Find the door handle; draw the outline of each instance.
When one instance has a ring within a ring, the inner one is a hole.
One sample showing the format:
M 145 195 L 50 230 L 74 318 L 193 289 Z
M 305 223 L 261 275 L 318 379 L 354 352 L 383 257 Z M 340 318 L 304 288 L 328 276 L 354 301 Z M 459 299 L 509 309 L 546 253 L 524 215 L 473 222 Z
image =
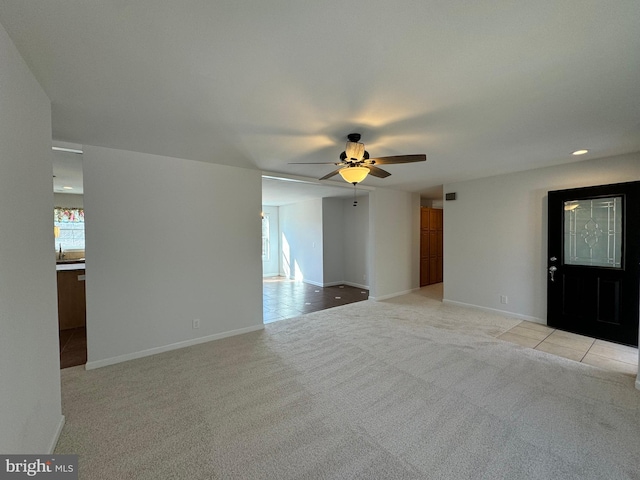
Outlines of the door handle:
M 555 281 L 554 278 L 554 274 L 557 270 L 557 268 L 556 266 L 552 266 L 548 268 L 550 275 L 550 279 L 553 283 Z

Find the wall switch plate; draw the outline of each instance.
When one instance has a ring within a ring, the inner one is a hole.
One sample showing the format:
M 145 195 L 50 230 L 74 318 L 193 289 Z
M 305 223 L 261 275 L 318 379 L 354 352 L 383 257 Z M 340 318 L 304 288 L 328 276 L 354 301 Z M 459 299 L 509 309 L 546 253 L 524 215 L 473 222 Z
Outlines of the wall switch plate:
M 192 324 L 192 328 L 195 329 L 201 328 L 200 327 L 200 319 L 194 319 Z
M 508 297 L 504 295 L 501 295 L 500 298 L 500 303 L 503 304 L 508 304 Z

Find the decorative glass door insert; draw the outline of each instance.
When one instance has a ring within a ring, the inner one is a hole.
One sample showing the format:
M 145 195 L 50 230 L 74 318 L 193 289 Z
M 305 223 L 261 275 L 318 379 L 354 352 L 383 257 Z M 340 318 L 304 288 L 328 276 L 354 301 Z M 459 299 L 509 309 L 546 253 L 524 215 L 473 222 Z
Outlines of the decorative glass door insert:
M 564 264 L 569 265 L 592 266 L 622 268 L 622 196 L 564 201 Z

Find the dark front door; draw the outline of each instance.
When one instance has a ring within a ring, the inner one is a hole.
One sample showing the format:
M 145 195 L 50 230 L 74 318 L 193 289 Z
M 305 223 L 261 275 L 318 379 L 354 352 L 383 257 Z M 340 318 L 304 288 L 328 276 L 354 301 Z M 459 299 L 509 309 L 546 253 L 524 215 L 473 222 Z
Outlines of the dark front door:
M 617 184 L 548 192 L 548 240 L 547 289 L 548 297 L 547 320 L 549 326 L 606 340 L 637 346 L 640 297 L 640 181 Z

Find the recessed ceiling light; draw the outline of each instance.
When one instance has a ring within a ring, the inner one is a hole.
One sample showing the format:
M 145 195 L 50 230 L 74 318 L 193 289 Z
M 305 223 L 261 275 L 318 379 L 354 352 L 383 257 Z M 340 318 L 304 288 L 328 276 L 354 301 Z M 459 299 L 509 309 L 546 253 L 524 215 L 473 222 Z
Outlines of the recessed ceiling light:
M 583 155 L 589 152 L 587 151 L 589 150 L 582 149 L 584 150 L 579 150 L 572 152 L 572 155 L 576 156 Z
M 62 188 L 65 190 L 73 190 L 73 187 L 69 186 L 63 186 Z

